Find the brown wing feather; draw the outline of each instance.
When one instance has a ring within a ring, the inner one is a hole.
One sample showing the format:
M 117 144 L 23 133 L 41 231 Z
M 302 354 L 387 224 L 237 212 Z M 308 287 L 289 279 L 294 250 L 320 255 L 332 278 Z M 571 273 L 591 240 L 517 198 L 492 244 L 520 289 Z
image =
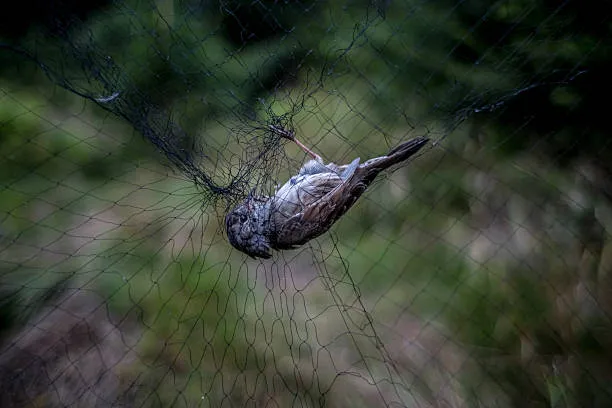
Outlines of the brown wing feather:
M 333 179 L 334 187 L 330 185 L 317 190 L 317 194 L 313 194 L 308 204 L 302 206 L 298 211 L 292 212 L 293 216 L 278 220 L 273 247 L 279 249 L 290 249 L 303 244 L 329 230 L 338 219 L 347 212 L 381 171 L 404 161 L 417 152 L 427 143 L 428 139 L 423 137 L 419 137 L 403 143 L 390 151 L 388 155 L 369 160 L 358 167 L 351 176 L 344 180 L 337 177 Z M 332 168 L 336 171 L 347 167 L 329 164 L 327 168 Z
M 272 247 L 279 249 L 288 249 L 307 241 L 310 234 L 308 231 L 315 226 L 307 223 L 301 225 L 301 217 L 309 209 L 318 207 L 329 193 L 342 185 L 343 181 L 336 173 L 319 173 L 305 176 L 298 184 L 286 183 L 275 195 L 271 210 L 272 218 L 272 225 L 275 231 L 272 235 Z
M 338 185 L 318 200 L 305 207 L 302 211 L 289 218 L 282 223 L 277 231 L 275 246 L 279 249 L 289 249 L 301 245 L 318 236 L 324 233 L 348 210 L 365 190 L 367 186 L 360 182 L 364 174 L 359 174 L 362 169 L 358 169 L 353 176 L 344 182 Z

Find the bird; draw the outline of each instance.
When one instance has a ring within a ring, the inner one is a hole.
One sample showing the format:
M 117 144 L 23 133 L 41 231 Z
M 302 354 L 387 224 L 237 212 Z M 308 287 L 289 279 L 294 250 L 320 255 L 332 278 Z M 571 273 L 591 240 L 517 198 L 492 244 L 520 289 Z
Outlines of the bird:
M 225 218 L 225 224 L 228 240 L 232 246 L 251 257 L 269 259 L 272 255 L 272 250 L 283 250 L 294 249 L 327 232 L 336 221 L 343 216 L 360 197 L 381 171 L 407 160 L 427 144 L 429 139 L 425 137 L 417 137 L 400 144 L 385 155 L 368 160 L 363 163 L 357 158 L 347 165 L 339 165 L 332 163 L 324 164 L 323 159 L 296 139 L 294 133 L 278 128 L 272 128 L 275 133 L 294 142 L 308 154 L 313 157 L 301 167 L 297 175 L 293 176 L 271 196 L 258 196 L 251 192 L 244 201 L 228 212 Z

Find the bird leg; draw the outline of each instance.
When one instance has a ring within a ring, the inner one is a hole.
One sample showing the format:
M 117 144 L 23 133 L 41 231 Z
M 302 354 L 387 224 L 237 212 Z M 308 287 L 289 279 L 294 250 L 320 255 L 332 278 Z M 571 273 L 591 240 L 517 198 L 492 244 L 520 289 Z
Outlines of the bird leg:
M 311 150 L 294 137 L 293 140 L 294 142 L 308 154 L 312 156 L 316 161 L 322 164 L 323 164 L 323 159 L 318 155 Z
M 322 158 L 307 147 L 298 140 L 296 138 L 294 132 L 278 127 L 274 125 L 270 125 L 271 131 L 275 133 L 281 137 L 285 138 L 294 142 L 305 152 L 309 155 L 313 157 L 318 163 L 324 164 Z

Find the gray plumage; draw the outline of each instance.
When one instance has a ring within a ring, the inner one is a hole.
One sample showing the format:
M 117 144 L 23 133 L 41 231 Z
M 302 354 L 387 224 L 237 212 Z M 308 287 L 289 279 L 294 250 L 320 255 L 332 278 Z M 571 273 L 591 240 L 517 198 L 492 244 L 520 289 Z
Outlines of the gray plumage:
M 295 248 L 326 232 L 358 199 L 380 172 L 396 164 L 403 162 L 416 153 L 427 143 L 428 138 L 418 137 L 399 145 L 386 155 L 369 160 L 361 165 L 359 157 L 347 165 L 339 166 L 332 163 L 325 165 L 313 159 L 304 164 L 296 176 L 292 177 L 270 197 L 258 197 L 250 196 L 242 203 L 228 213 L 225 220 L 228 239 L 234 247 L 253 257 L 271 258 L 271 249 L 281 250 Z

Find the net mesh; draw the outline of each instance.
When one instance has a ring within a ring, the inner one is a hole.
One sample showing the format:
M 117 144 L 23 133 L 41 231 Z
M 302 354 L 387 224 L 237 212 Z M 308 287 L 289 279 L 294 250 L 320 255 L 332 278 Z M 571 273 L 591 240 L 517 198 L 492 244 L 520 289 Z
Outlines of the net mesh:
M 0 21 L 0 406 L 269 407 L 610 406 L 612 402 L 611 269 L 612 188 L 606 100 L 610 84 L 610 12 L 604 3 L 568 1 L 284 1 L 21 1 Z M 380 156 L 407 139 L 425 135 L 431 142 L 408 164 L 381 176 L 329 232 L 294 250 L 276 251 L 270 260 L 252 259 L 229 246 L 223 220 L 227 211 L 250 195 L 271 195 L 309 158 L 276 129 L 285 129 L 327 160 L 341 165 Z

